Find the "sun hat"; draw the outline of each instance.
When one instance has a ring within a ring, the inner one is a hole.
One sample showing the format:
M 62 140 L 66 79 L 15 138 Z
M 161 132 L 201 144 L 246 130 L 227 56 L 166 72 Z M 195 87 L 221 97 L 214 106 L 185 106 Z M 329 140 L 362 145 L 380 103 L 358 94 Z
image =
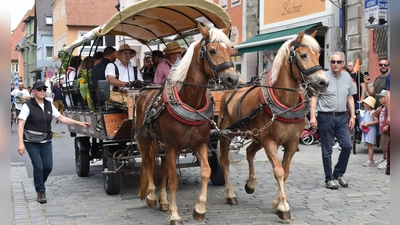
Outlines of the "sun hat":
M 131 51 L 132 54 L 136 54 L 136 51 L 133 49 L 127 44 L 124 44 L 120 46 L 118 50 L 118 52 L 126 50 Z
M 179 44 L 177 43 L 179 42 L 172 42 L 168 44 L 167 44 L 166 48 L 162 51 L 166 54 L 176 53 L 180 53 L 185 50 L 186 50 L 185 48 L 181 48 Z
M 163 57 L 164 57 L 164 56 L 163 52 L 162 52 L 158 50 L 154 50 L 153 52 L 152 50 L 152 56 Z
M 362 101 L 364 103 L 368 105 L 372 108 L 374 108 L 376 101 L 374 97 L 370 96 L 367 97 L 367 98 Z
M 40 81 L 36 81 L 33 85 L 32 89 L 36 89 L 40 87 L 47 87 L 44 82 Z
M 383 90 L 379 93 L 381 94 L 376 94 L 377 97 L 385 97 L 386 95 L 386 90 Z

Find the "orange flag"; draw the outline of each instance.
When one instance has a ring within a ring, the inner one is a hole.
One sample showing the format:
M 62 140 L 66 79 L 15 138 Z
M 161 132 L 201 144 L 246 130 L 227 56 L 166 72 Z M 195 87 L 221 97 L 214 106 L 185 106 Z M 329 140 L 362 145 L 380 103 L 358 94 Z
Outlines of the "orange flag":
M 354 70 L 357 74 L 360 68 L 360 65 L 359 58 L 358 58 L 355 63 L 354 68 Z

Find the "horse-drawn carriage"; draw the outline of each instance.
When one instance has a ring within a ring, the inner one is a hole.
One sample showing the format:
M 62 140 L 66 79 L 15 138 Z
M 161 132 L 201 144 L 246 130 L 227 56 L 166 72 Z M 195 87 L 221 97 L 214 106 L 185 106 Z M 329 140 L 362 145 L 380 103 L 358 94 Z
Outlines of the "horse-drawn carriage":
M 139 89 L 126 90 L 128 98 L 127 104 L 121 105 L 115 105 L 111 102 L 106 101 L 104 106 L 93 102 L 94 108 L 89 107 L 87 100 L 80 95 L 79 87 L 67 80 L 63 89 L 64 94 L 70 100 L 65 112 L 66 116 L 74 119 L 91 123 L 93 127 L 83 128 L 72 125 L 68 126 L 71 136 L 75 137 L 75 158 L 77 174 L 82 177 L 89 176 L 90 162 L 94 160 L 103 160 L 104 186 L 107 194 L 117 194 L 120 188 L 121 172 L 140 169 L 140 154 L 134 137 L 135 111 L 135 99 Z M 94 43 L 88 54 L 93 55 L 97 50 L 97 40 L 110 35 L 121 35 L 132 38 L 149 47 L 151 52 L 151 45 L 162 44 L 175 40 L 182 40 L 186 42 L 186 38 L 199 33 L 198 23 L 219 28 L 224 28 L 230 24 L 230 17 L 223 9 L 213 3 L 206 1 L 191 1 L 178 3 L 174 1 L 144 1 L 132 5 L 117 13 L 107 22 L 103 25 L 94 29 L 78 39 L 72 44 L 64 48 L 64 52 L 73 52 L 75 48 L 81 47 L 91 41 Z M 224 178 L 217 162 L 216 146 L 217 138 L 209 141 L 209 160 L 213 167 L 211 180 L 214 185 L 224 185 Z M 183 167 L 199 166 L 196 156 L 190 162 L 184 160 L 176 166 Z M 212 102 L 218 101 L 222 92 L 217 85 L 214 85 Z M 214 104 L 210 104 L 213 115 L 210 121 L 218 116 L 218 109 L 214 107 Z M 98 95 L 95 89 L 88 92 L 92 99 L 107 100 L 107 97 L 98 99 L 93 95 Z M 181 152 L 181 156 L 191 154 L 189 150 Z M 63 60 L 70 60 L 71 55 L 67 54 Z M 151 86 L 147 86 L 142 89 L 158 89 Z M 163 157 L 162 150 L 158 156 Z
M 246 193 L 253 194 L 256 184 L 256 177 L 253 160 L 256 152 L 263 147 L 273 167 L 275 178 L 278 184 L 278 191 L 273 203 L 278 215 L 282 219 L 290 219 L 290 208 L 287 202 L 284 187 L 289 174 L 290 163 L 299 143 L 298 138 L 305 125 L 304 118 L 308 111 L 308 101 L 310 96 L 326 89 L 328 82 L 319 63 L 319 46 L 313 37 L 302 33 L 292 40 L 285 42 L 278 52 L 270 74 L 263 74 L 260 80 L 244 87 L 235 89 L 239 78 L 230 57 L 231 46 L 228 36 L 230 29 L 230 19 L 226 11 L 211 1 L 199 0 L 182 1 L 170 0 L 148 0 L 136 3 L 122 10 L 110 19 L 107 23 L 91 32 L 66 49 L 70 51 L 90 40 L 109 34 L 129 36 L 148 46 L 158 41 L 164 43 L 175 38 L 183 39 L 194 34 L 200 34 L 200 39 L 193 42 L 180 62 L 172 68 L 164 85 L 143 87 L 140 91 L 128 91 L 128 103 L 123 108 L 113 109 L 109 107 L 93 110 L 83 105 L 69 108 L 65 115 L 92 123 L 92 128 L 79 128 L 68 126 L 72 135 L 80 134 L 75 140 L 76 163 L 78 176 L 87 176 L 91 159 L 99 158 L 103 160 L 104 186 L 108 194 L 118 194 L 122 170 L 135 168 L 136 158 L 141 160 L 140 198 L 145 199 L 148 206 L 153 208 L 157 206 L 157 199 L 161 210 L 171 210 L 171 224 L 181 224 L 176 198 L 178 184 L 176 169 L 180 165 L 175 162 L 179 154 L 193 153 L 196 159 L 191 165 L 199 166 L 202 186 L 192 215 L 197 221 L 205 218 L 208 180 L 217 185 L 226 184 L 226 199 L 230 205 L 238 204 L 229 177 L 229 164 L 231 160 L 229 153 L 232 137 L 236 135 L 253 140 L 247 149 L 246 157 L 249 163 L 250 174 L 245 187 Z M 235 90 L 210 90 L 209 81 L 210 77 L 226 88 Z M 158 198 L 156 194 L 155 178 L 160 165 L 162 176 Z M 282 162 L 278 159 L 277 150 L 281 144 L 285 149 Z M 171 199 L 169 204 L 166 192 L 167 176 Z M 215 27 L 208 29 L 202 25 L 210 23 Z

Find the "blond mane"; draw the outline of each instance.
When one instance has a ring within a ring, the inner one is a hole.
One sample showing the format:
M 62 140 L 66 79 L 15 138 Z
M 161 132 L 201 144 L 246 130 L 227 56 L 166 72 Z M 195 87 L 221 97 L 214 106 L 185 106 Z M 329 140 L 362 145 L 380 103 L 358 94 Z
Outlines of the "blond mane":
M 196 41 L 191 44 L 188 49 L 185 55 L 180 61 L 179 63 L 178 60 L 170 71 L 168 77 L 172 82 L 183 81 L 185 80 L 192 60 L 194 54 L 194 50 L 197 44 L 200 44 L 200 41 Z M 213 28 L 209 30 L 209 35 L 210 37 L 209 42 L 214 42 L 223 43 L 229 47 L 230 49 L 230 41 L 228 37 L 221 30 L 214 28 Z
M 272 74 L 271 81 L 273 85 L 275 83 L 280 72 L 280 67 L 281 69 L 283 62 L 284 64 L 284 59 L 287 59 L 289 55 L 290 51 L 290 42 L 296 39 L 298 37 L 297 36 L 292 39 L 287 41 L 282 45 L 278 51 L 278 52 L 274 59 L 272 66 Z M 305 34 L 301 42 L 303 44 L 310 49 L 312 53 L 316 52 L 320 52 L 320 47 L 317 41 L 312 37 L 306 34 Z

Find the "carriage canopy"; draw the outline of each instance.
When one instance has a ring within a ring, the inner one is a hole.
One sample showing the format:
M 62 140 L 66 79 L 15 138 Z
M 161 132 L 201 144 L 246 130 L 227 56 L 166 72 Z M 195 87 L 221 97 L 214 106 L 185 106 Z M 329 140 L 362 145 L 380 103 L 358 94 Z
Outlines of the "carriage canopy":
M 78 46 L 97 37 L 108 35 L 122 35 L 131 37 L 137 40 L 143 44 L 150 45 L 154 42 L 158 41 L 167 42 L 177 39 L 181 39 L 199 33 L 197 22 L 200 22 L 206 25 L 212 24 L 215 28 L 224 28 L 231 23 L 231 19 L 225 10 L 218 5 L 210 1 L 204 0 L 144 0 L 127 7 L 118 12 L 103 25 L 95 28 L 77 40 L 71 45 L 64 48 L 65 51 L 69 51 Z

